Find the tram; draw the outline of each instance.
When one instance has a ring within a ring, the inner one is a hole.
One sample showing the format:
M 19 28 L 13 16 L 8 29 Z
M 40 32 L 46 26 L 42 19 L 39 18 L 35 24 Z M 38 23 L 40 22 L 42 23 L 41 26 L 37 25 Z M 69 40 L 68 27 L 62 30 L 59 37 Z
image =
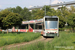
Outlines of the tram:
M 22 28 L 25 28 L 23 29 L 18 30 L 21 32 L 40 32 L 42 34 L 40 35 L 47 36 L 59 36 L 59 18 L 56 16 L 45 16 L 41 19 L 35 20 L 26 21 L 22 21 Z

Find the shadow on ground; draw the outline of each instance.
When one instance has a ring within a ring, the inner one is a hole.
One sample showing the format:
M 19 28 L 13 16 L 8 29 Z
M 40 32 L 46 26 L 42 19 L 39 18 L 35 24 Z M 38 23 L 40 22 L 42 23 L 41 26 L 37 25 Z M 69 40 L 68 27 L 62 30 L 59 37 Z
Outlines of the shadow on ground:
M 45 37 L 47 36 L 42 36 L 45 38 L 54 38 L 52 35 L 51 37 L 49 36 Z

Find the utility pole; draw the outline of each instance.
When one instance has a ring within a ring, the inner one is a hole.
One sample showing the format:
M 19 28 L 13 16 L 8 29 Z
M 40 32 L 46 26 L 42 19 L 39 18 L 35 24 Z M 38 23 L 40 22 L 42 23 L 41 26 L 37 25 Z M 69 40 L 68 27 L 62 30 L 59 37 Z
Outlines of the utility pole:
M 50 7 L 51 5 L 51 0 L 50 1 Z
M 46 4 L 45 6 L 45 17 L 46 15 Z M 50 7 L 51 5 L 51 0 L 50 1 Z
M 45 6 L 45 17 L 46 15 L 46 4 Z

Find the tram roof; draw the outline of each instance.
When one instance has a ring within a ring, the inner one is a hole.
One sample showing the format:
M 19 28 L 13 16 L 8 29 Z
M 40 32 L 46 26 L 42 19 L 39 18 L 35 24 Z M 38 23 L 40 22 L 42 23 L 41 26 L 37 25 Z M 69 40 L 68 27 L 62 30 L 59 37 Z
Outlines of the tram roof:
M 43 16 L 46 18 L 59 18 L 56 16 Z
M 26 21 L 22 21 L 22 24 L 27 24 L 38 23 L 42 23 L 43 21 L 43 19 L 37 19 L 39 20 L 34 20 Z
M 25 21 L 22 21 L 22 24 L 29 24 L 38 23 L 42 23 L 43 21 L 43 19 L 38 19 L 36 20 Z M 59 18 L 56 16 L 43 16 L 46 18 Z

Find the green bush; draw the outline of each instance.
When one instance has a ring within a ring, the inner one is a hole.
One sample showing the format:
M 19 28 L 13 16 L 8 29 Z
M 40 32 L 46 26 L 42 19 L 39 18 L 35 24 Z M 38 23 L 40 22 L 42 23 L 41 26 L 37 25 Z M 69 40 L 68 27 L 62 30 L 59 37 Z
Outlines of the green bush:
M 64 31 L 66 29 L 64 28 L 59 28 L 59 31 Z

